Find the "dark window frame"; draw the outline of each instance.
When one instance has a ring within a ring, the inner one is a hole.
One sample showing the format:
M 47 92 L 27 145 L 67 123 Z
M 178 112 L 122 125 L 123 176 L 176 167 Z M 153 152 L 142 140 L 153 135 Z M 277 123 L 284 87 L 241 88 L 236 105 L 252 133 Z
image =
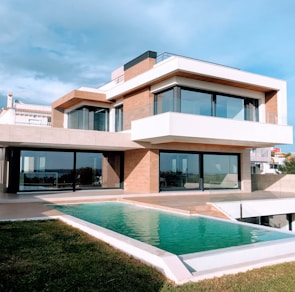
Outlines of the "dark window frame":
M 93 130 L 96 131 L 109 131 L 109 111 L 110 109 L 106 107 L 96 106 L 89 106 L 85 105 L 68 112 L 68 128 L 73 129 Z M 104 118 L 103 116 L 104 122 L 101 128 L 97 128 L 97 122 L 100 117 L 97 115 L 102 112 L 104 112 Z M 93 114 L 92 121 L 90 118 L 92 112 Z M 77 117 L 74 116 L 76 115 Z
M 181 112 L 180 103 L 181 105 L 181 91 L 184 90 L 203 93 L 211 95 L 211 117 L 218 117 L 216 114 L 217 96 L 222 96 L 226 97 L 239 99 L 243 100 L 244 121 L 250 121 L 259 122 L 259 100 L 254 98 L 230 94 L 214 91 L 198 89 L 185 86 L 176 85 L 161 91 L 154 94 L 154 115 L 158 114 L 163 113 L 158 111 L 159 107 L 158 98 L 159 95 L 169 91 L 173 90 L 173 106 L 170 111 L 173 112 Z M 250 113 L 249 106 L 251 103 L 254 107 L 254 114 L 252 118 Z
M 230 189 L 241 189 L 241 154 L 239 153 L 217 152 L 212 152 L 194 151 L 190 151 L 168 150 L 160 150 L 159 153 L 159 191 L 171 191 L 172 189 L 170 188 L 163 188 L 160 181 L 161 173 L 160 157 L 161 153 L 182 154 L 198 154 L 199 156 L 199 174 L 200 178 L 199 183 L 199 188 L 195 188 L 195 190 L 199 190 L 202 191 L 206 190 L 210 190 L 210 188 L 206 188 L 204 185 L 204 156 L 207 155 L 212 155 L 229 156 L 233 156 L 237 157 L 237 179 L 238 184 L 237 188 L 227 188 Z M 175 191 L 180 191 L 189 190 L 191 189 L 187 189 L 181 188 L 183 189 L 173 189 L 174 192 Z M 220 188 L 221 189 L 227 189 L 225 188 Z M 214 189 L 218 189 L 218 188 L 214 188 Z
M 124 185 L 124 152 L 118 151 L 103 151 L 91 150 L 69 149 L 55 149 L 44 147 L 46 148 L 22 147 L 9 147 L 7 150 L 8 156 L 8 160 L 10 164 L 8 180 L 8 193 L 16 193 L 20 191 L 25 193 L 28 192 L 38 192 L 42 193 L 43 191 L 39 189 L 25 190 L 20 190 L 20 178 L 21 170 L 20 159 L 22 151 L 43 152 L 52 152 L 69 153 L 73 153 L 73 164 L 72 169 L 71 187 L 69 184 L 68 188 L 58 189 L 51 189 L 50 191 L 56 192 L 61 191 L 70 190 L 75 191 L 77 186 L 76 185 L 76 171 L 77 163 L 76 159 L 78 153 L 94 153 L 106 155 L 114 154 L 119 156 L 120 162 L 119 187 L 111 187 L 111 189 L 123 189 Z M 97 189 L 106 189 L 109 187 L 97 187 Z M 44 189 L 44 193 L 45 192 L 48 192 L 48 189 Z

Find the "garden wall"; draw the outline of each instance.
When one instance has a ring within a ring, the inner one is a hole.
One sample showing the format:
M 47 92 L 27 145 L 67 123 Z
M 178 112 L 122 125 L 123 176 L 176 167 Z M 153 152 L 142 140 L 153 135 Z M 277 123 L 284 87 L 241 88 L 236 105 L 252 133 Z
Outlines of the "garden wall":
M 262 190 L 266 191 L 279 192 L 295 192 L 295 174 L 256 174 L 252 175 L 252 191 Z

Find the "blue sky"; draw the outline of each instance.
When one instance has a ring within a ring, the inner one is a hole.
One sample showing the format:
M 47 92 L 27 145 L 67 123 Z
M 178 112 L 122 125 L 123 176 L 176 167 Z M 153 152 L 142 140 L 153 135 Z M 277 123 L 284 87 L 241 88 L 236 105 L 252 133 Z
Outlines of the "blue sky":
M 0 107 L 6 106 L 6 93 L 13 92 L 14 98 L 27 103 L 48 104 L 72 90 L 83 86 L 96 87 L 110 80 L 110 75 L 112 71 L 147 50 L 152 50 L 159 53 L 168 52 L 235 67 L 255 73 L 286 80 L 288 85 L 288 123 L 295 127 L 295 59 L 294 55 L 295 41 L 294 33 L 295 21 L 295 0 L 271 0 L 161 0 L 52 0 L 48 1 L 28 0 L 0 0 Z M 286 151 L 295 151 L 295 145 L 282 148 Z

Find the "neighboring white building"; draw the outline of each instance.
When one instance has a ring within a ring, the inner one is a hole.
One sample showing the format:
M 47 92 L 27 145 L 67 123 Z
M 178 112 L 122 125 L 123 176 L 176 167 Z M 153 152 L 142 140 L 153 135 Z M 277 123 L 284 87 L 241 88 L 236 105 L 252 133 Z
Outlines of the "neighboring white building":
M 286 153 L 282 152 L 280 148 L 268 147 L 270 148 L 251 149 L 250 153 L 251 167 L 252 174 L 276 174 L 280 173 L 279 168 L 280 165 L 283 165 L 286 159 Z
M 8 124 L 23 125 L 44 126 L 48 127 L 51 126 L 51 106 L 28 104 L 23 103 L 17 100 L 13 101 L 13 97 L 12 93 L 8 93 L 7 98 L 7 107 L 0 110 L 0 124 Z

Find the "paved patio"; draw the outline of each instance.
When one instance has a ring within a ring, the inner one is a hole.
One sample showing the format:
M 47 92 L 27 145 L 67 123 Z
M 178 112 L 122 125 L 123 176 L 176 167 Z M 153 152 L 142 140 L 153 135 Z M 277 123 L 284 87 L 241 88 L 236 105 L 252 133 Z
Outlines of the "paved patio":
M 152 194 L 136 194 L 126 193 L 122 190 L 84 190 L 86 191 L 69 192 L 47 193 L 6 194 L 0 193 L 0 220 L 39 218 L 44 218 L 61 214 L 52 208 L 47 204 L 56 203 L 67 203 L 94 202 L 110 200 L 123 200 L 130 201 L 151 206 L 155 206 L 166 209 L 172 209 L 188 213 L 197 213 L 219 217 L 218 211 L 210 209 L 206 203 L 214 202 L 237 201 L 270 199 L 295 198 L 295 193 L 288 193 L 259 191 L 248 193 L 237 191 L 210 191 L 201 192 L 197 191 L 185 192 L 164 192 Z

